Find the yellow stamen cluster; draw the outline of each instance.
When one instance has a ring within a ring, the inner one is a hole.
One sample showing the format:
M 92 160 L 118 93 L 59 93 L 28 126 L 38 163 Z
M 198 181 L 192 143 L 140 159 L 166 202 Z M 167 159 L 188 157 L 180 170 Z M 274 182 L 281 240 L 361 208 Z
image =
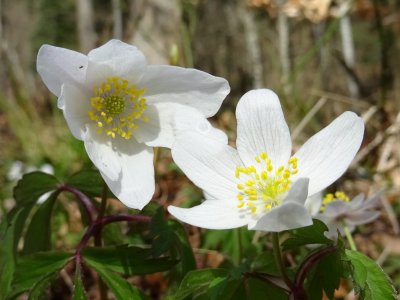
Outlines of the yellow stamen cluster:
M 256 166 L 252 165 L 247 167 L 236 167 L 235 177 L 244 181 L 241 183 L 237 184 L 238 193 L 237 198 L 239 201 L 237 208 L 249 208 L 251 213 L 256 214 L 259 208 L 265 210 L 269 210 L 278 205 L 282 199 L 282 194 L 286 192 L 290 189 L 292 182 L 290 177 L 298 172 L 297 163 L 298 159 L 295 157 L 291 157 L 288 162 L 287 166 L 281 166 L 275 169 L 270 158 L 268 156 L 266 152 L 262 152 L 260 155 L 255 157 Z
M 129 82 L 119 77 L 108 77 L 106 81 L 94 87 L 94 97 L 90 98 L 90 102 L 92 109 L 88 111 L 89 118 L 96 123 L 98 133 L 103 133 L 114 138 L 118 136 L 128 140 L 132 137 L 132 131 L 138 128 L 137 120 L 147 122 L 149 118 L 143 114 L 147 108 L 146 99 L 142 97 L 146 90 L 142 89 L 137 89 L 135 85 L 129 85 Z
M 333 194 L 334 193 L 328 193 L 324 198 L 321 206 L 320 211 L 323 212 L 326 210 L 326 206 L 333 201 L 338 200 L 345 202 L 350 202 L 350 198 L 343 192 L 342 191 L 338 191 Z

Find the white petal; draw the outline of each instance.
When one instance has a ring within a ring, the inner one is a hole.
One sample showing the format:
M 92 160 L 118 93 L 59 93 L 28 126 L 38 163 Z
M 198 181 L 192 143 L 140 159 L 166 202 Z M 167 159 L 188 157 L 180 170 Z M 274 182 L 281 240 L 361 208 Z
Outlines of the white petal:
M 102 174 L 106 176 L 111 180 L 116 181 L 120 178 L 121 168 L 121 163 L 117 153 L 113 147 L 112 143 L 111 138 L 103 134 L 98 134 L 94 126 L 88 125 L 84 137 L 84 144 L 89 157 Z
M 190 132 L 186 132 L 179 135 L 172 147 L 172 155 L 174 160 L 187 176 L 198 186 L 215 199 L 236 199 L 237 192 L 236 185 L 236 179 L 235 174 L 236 166 L 242 166 L 242 164 L 236 150 L 223 142 L 213 139 L 204 137 L 203 135 Z
M 304 205 L 305 202 L 307 198 L 308 193 L 308 189 L 309 179 L 307 178 L 300 178 L 293 184 L 287 195 L 282 202 L 282 203 L 289 202 L 295 202 L 299 204 Z
M 230 89 L 228 82 L 222 78 L 213 76 L 207 73 L 197 70 L 171 66 L 149 66 L 139 85 L 146 90 L 145 96 L 149 103 L 177 103 L 195 108 L 201 112 L 207 117 L 213 116 L 217 112 Z
M 140 126 L 135 133 L 135 136 L 138 141 L 146 143 L 146 145 L 156 147 L 166 147 L 171 148 L 176 135 L 185 131 L 192 130 L 205 136 L 218 139 L 227 144 L 228 140 L 226 134 L 220 130 L 212 127 L 202 113 L 195 109 L 182 105 L 174 103 L 155 103 L 149 105 L 145 113 L 145 114 L 149 119 L 148 123 L 140 121 L 136 123 Z
M 323 219 L 319 219 L 327 225 L 328 229 L 328 231 L 323 234 L 329 239 L 336 240 L 338 236 L 338 230 L 342 236 L 344 235 L 344 231 L 343 227 L 341 223 L 334 220 L 332 221 L 328 221 Z M 352 228 L 348 227 L 350 232 L 354 231 L 355 227 L 353 226 L 350 227 Z
M 103 176 L 103 177 L 111 191 L 115 194 L 116 197 L 128 207 L 141 210 L 151 199 L 155 190 L 155 185 L 153 159 L 153 149 L 143 144 L 139 144 L 132 139 L 127 141 L 120 139 L 114 141 L 115 149 L 115 153 L 114 154 L 117 158 L 121 168 L 119 176 L 117 180 L 113 180 L 107 176 Z
M 365 209 L 368 209 L 376 207 L 380 201 L 380 199 L 382 195 L 383 191 L 378 191 L 380 192 L 377 192 L 365 200 L 362 207 Z
M 95 84 L 99 84 L 105 80 L 108 76 L 118 76 L 129 81 L 130 84 L 135 84 L 140 80 L 144 73 L 147 65 L 146 60 L 142 52 L 133 46 L 118 40 L 111 40 L 104 45 L 89 52 L 88 56 L 89 60 L 87 80 L 90 85 Z
M 346 112 L 337 118 L 328 126 L 309 139 L 299 150 L 295 155 L 298 159 L 298 166 L 299 172 L 294 178 L 306 177 L 310 178 L 309 191 L 309 196 L 320 191 L 332 183 L 344 173 L 353 159 L 361 144 L 364 131 L 364 124 L 361 118 L 351 112 Z
M 363 208 L 364 204 L 365 197 L 364 194 L 360 194 L 358 195 L 352 199 L 351 200 L 349 203 L 349 206 L 353 209 L 359 209 Z
M 237 149 L 242 159 L 246 165 L 254 165 L 254 156 L 259 156 L 264 150 L 271 159 L 274 166 L 286 165 L 291 153 L 291 140 L 289 130 L 284 118 L 280 103 L 278 97 L 273 91 L 264 89 L 250 91 L 243 95 L 238 104 L 236 109 L 237 123 Z
M 173 131 L 172 124 L 173 120 L 165 116 L 169 114 L 170 107 L 166 106 L 162 108 L 151 104 L 148 105 L 144 114 L 148 118 L 148 122 L 144 122 L 138 119 L 135 123 L 139 126 L 134 132 L 133 135 L 138 142 L 143 143 L 149 146 L 158 147 L 171 147 L 173 140 Z M 161 112 L 163 108 L 166 110 L 165 114 Z
M 86 95 L 82 90 L 75 86 L 68 84 L 64 84 L 61 91 L 60 98 L 64 104 L 63 113 L 69 127 L 72 133 L 77 139 L 82 140 L 84 139 L 84 135 L 86 131 L 86 124 L 91 121 L 88 117 L 88 112 L 91 108 L 89 103 L 90 95 Z
M 344 202 L 341 200 L 334 200 L 326 205 L 326 208 L 324 212 L 323 213 L 327 218 L 334 219 L 338 217 L 339 216 L 345 216 L 348 211 L 349 213 L 350 207 L 349 203 Z
M 37 70 L 44 82 L 51 92 L 57 96 L 60 96 L 61 90 L 62 83 L 69 83 L 81 85 L 85 82 L 86 70 L 88 62 L 87 56 L 71 50 L 47 45 L 43 45 L 39 50 L 37 58 Z M 59 103 L 59 108 L 62 108 L 62 103 Z
M 254 226 L 249 226 L 249 230 L 257 230 L 271 232 L 278 232 L 286 230 L 294 229 L 307 226 L 312 225 L 312 219 L 306 208 L 302 205 L 298 203 L 294 202 L 288 201 L 271 210 L 271 211 L 264 215 L 256 222 Z
M 186 107 L 176 111 L 174 119 L 174 125 L 175 135 L 188 131 L 194 131 L 209 138 L 215 139 L 223 143 L 228 144 L 228 138 L 226 134 L 221 130 L 212 126 L 212 125 L 204 116 L 204 115 L 197 110 L 192 108 Z
M 232 203 L 236 203 L 236 200 L 206 200 L 200 205 L 190 208 L 181 208 L 173 206 L 169 206 L 168 209 L 169 213 L 181 221 L 197 227 L 212 229 L 229 229 L 243 226 L 247 224 L 246 217 L 240 216 L 239 211 Z
M 363 211 L 360 213 L 352 213 L 347 216 L 346 219 L 345 218 L 347 224 L 357 225 L 366 224 L 371 222 L 380 216 L 380 212 L 378 211 Z
M 317 215 L 319 213 L 322 203 L 322 193 L 317 193 L 313 195 L 312 195 L 306 199 L 305 206 L 306 208 L 310 213 L 313 216 Z

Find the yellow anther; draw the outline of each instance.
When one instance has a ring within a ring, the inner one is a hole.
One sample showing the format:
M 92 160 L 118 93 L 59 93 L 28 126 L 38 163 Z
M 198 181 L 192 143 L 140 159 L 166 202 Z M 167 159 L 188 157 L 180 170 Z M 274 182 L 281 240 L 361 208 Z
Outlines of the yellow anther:
M 262 171 L 261 174 L 261 179 L 265 181 L 266 179 L 267 181 L 268 176 L 266 171 Z
M 138 90 L 135 85 L 129 85 L 129 81 L 116 76 L 108 77 L 107 79 L 99 85 L 94 85 L 93 97 L 89 99 L 92 109 L 88 111 L 89 119 L 95 122 L 98 128 L 104 128 L 104 130 L 98 130 L 99 133 L 104 133 L 114 139 L 117 135 L 125 139 L 130 139 L 132 136 L 132 130 L 138 128 L 137 119 L 147 123 L 149 120 L 148 116 L 143 116 L 147 108 L 146 99 L 142 97 L 145 90 L 143 89 Z
M 251 189 L 246 189 L 244 192 L 248 195 L 257 195 L 257 190 L 253 188 L 249 188 Z
M 286 180 L 287 179 L 290 178 L 291 174 L 289 170 L 285 170 L 283 176 Z
M 253 186 L 256 182 L 255 181 L 250 179 L 251 180 L 246 181 L 246 185 L 249 186 Z
M 243 178 L 237 185 L 238 192 L 237 197 L 240 203 L 244 203 L 251 208 L 251 212 L 255 213 L 259 211 L 259 209 L 268 210 L 280 204 L 285 195 L 292 185 L 291 176 L 298 172 L 297 165 L 298 158 L 292 157 L 288 160 L 287 165 L 283 165 L 275 169 L 272 162 L 268 157 L 267 152 L 263 152 L 254 158 L 257 164 L 257 168 L 253 165 L 242 167 L 236 166 L 235 173 L 236 178 L 241 179 L 241 174 L 245 175 L 245 179 Z
M 238 208 L 242 208 L 244 206 L 244 202 L 239 202 L 237 205 Z
M 323 212 L 325 211 L 327 205 L 331 202 L 337 200 L 347 202 L 351 201 L 350 200 L 350 199 L 344 192 L 338 191 L 333 194 L 334 193 L 330 193 L 326 194 L 322 201 L 322 205 L 321 206 L 320 211 Z
M 240 170 L 238 166 L 235 171 L 235 177 L 239 179 L 240 177 Z

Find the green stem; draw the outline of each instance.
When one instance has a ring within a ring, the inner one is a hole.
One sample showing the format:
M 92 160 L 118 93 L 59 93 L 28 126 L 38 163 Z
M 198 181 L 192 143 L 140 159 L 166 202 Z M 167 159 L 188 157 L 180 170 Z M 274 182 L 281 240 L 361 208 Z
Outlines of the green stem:
M 279 240 L 279 233 L 277 232 L 272 232 L 273 252 L 276 264 L 279 272 L 282 278 L 289 288 L 292 289 L 293 285 L 293 284 L 286 274 L 285 267 L 283 262 L 282 257 Z
M 236 231 L 238 244 L 239 252 L 239 259 L 238 263 L 240 264 L 242 260 L 243 256 L 243 245 L 242 241 L 241 228 L 237 228 Z
M 348 227 L 344 224 L 343 223 L 343 227 L 345 235 L 349 243 L 351 250 L 356 251 L 357 251 L 357 248 L 354 241 L 350 231 Z
M 101 201 L 100 207 L 96 222 L 101 222 L 101 221 L 104 217 L 107 205 L 108 192 L 108 188 L 106 184 L 104 182 L 103 187 Z M 107 287 L 103 280 L 102 280 L 100 276 L 98 278 L 99 289 L 100 291 L 100 299 L 102 300 L 106 300 L 108 299 L 107 292 Z M 102 247 L 102 237 L 101 239 L 102 228 L 100 228 L 98 232 L 94 237 L 94 242 L 96 247 Z

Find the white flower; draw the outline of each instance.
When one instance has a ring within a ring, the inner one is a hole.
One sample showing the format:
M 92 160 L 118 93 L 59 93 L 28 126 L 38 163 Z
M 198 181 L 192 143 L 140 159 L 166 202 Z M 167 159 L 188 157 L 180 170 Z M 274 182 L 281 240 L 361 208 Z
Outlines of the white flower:
M 104 45 L 91 51 L 87 56 L 71 50 L 45 45 L 38 52 L 37 69 L 46 85 L 58 98 L 58 107 L 63 110 L 64 116 L 73 135 L 78 139 L 83 141 L 89 157 L 100 171 L 111 191 L 126 205 L 133 208 L 142 209 L 150 200 L 154 192 L 153 146 L 170 147 L 174 138 L 173 115 L 176 110 L 187 107 L 196 110 L 204 117 L 210 117 L 216 113 L 230 89 L 226 80 L 197 70 L 163 65 L 147 65 L 145 58 L 137 48 L 117 40 L 112 40 Z
M 277 232 L 313 224 L 311 216 L 304 205 L 307 197 L 317 193 L 329 185 L 345 172 L 360 146 L 363 137 L 364 125 L 362 120 L 352 112 L 345 112 L 324 129 L 311 138 L 291 157 L 292 146 L 289 130 L 284 118 L 278 97 L 270 90 L 263 89 L 248 92 L 241 98 L 236 109 L 237 123 L 237 151 L 221 139 L 207 138 L 193 132 L 182 133 L 177 138 L 172 148 L 172 154 L 175 161 L 191 180 L 204 191 L 206 199 L 202 204 L 188 209 L 171 206 L 168 209 L 171 214 L 182 221 L 200 227 L 214 229 L 227 229 L 248 225 L 249 229 Z
M 324 198 L 320 200 L 320 210 L 314 217 L 321 220 L 327 225 L 329 230 L 324 234 L 329 238 L 336 239 L 338 230 L 344 236 L 344 225 L 348 228 L 350 232 L 354 231 L 357 225 L 367 224 L 379 217 L 380 212 L 375 209 L 379 201 L 381 193 L 377 193 L 366 199 L 363 194 L 360 194 L 351 200 L 342 192 L 337 192 L 334 194 L 327 194 Z
M 7 179 L 11 181 L 16 181 L 20 180 L 23 176 L 25 174 L 36 171 L 40 171 L 47 174 L 54 175 L 54 167 L 50 164 L 46 163 L 44 164 L 39 168 L 36 167 L 31 165 L 27 165 L 25 164 L 21 161 L 15 161 L 11 166 L 7 174 Z M 37 203 L 41 204 L 45 202 L 49 197 L 52 193 L 50 192 L 44 194 L 38 198 Z

